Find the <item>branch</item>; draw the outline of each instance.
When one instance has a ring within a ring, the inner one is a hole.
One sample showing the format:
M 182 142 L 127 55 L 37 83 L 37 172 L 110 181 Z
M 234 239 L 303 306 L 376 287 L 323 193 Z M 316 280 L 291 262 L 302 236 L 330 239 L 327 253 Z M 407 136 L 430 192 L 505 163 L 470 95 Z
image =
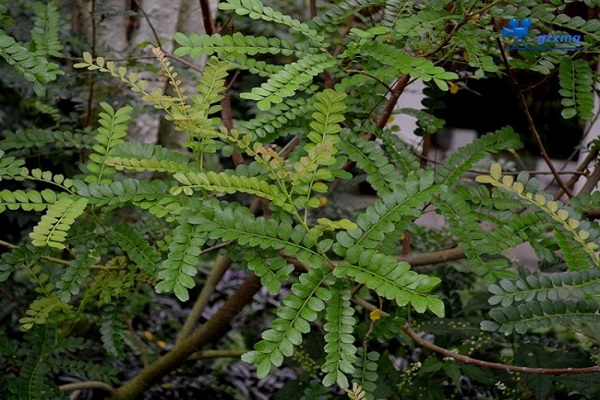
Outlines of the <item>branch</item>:
M 210 358 L 239 358 L 249 350 L 205 350 L 196 352 L 189 357 L 188 360 L 194 360 Z
M 316 0 L 309 0 L 310 18 L 313 19 L 317 16 L 317 9 Z
M 464 251 L 458 247 L 447 249 L 426 253 L 418 254 L 402 255 L 397 258 L 399 260 L 408 262 L 412 267 L 448 262 L 463 259 L 465 255 Z
M 592 191 L 597 185 L 600 180 L 600 164 L 597 164 L 594 170 L 590 176 L 588 177 L 586 182 L 578 194 L 579 195 L 586 193 L 591 193 Z
M 386 125 L 397 103 L 399 98 L 408 84 L 410 77 L 408 74 L 403 74 L 398 80 L 392 89 L 390 96 L 379 118 L 377 123 L 377 127 L 383 129 Z
M 71 266 L 71 261 L 61 259 L 49 256 L 43 256 L 43 255 L 39 258 L 46 261 L 66 266 Z M 94 265 L 90 267 L 90 269 L 99 270 L 122 270 L 124 267 L 114 266 L 115 267 L 99 265 Z M 0 239 L 0 246 L 5 247 L 12 250 L 19 248 L 19 246 L 13 244 Z
M 143 8 L 140 1 L 138 0 L 134 0 L 138 8 L 141 12 L 149 27 L 156 42 L 156 47 L 158 47 L 162 49 L 162 45 L 160 39 L 154 26 L 150 20 L 147 14 Z
M 482 367 L 507 371 L 517 372 L 541 375 L 555 375 L 580 374 L 600 372 L 600 366 L 587 367 L 583 368 L 539 368 L 515 366 L 506 364 L 483 361 L 462 355 L 456 353 L 436 345 L 422 338 L 407 324 L 403 329 L 405 333 L 415 341 L 424 347 L 454 359 L 458 361 Z
M 573 193 L 563 181 L 546 152 L 546 151 L 529 110 L 527 102 L 523 93 L 519 88 L 516 81 L 501 42 L 499 38 L 497 38 L 497 42 L 508 77 L 512 87 L 515 91 L 528 124 L 530 130 L 539 149 L 540 154 L 545 161 L 552 173 L 556 181 L 569 198 L 573 197 Z
M 456 353 L 436 345 L 422 338 L 407 324 L 403 329 L 409 337 L 422 346 L 456 360 L 465 363 L 498 370 L 544 375 L 579 374 L 600 372 L 600 366 L 587 367 L 583 368 L 536 368 L 515 366 L 506 364 L 490 362 L 476 359 Z M 382 317 L 387 317 L 390 315 L 378 307 L 360 298 L 354 297 L 351 300 L 367 310 L 372 311 L 377 309 Z
M 585 216 L 592 219 L 600 219 L 600 209 L 596 209 L 594 210 L 590 210 L 584 213 Z
M 184 339 L 191 335 L 207 304 L 217 285 L 221 280 L 225 273 L 229 268 L 233 261 L 227 256 L 219 255 L 216 259 L 209 275 L 192 309 L 188 315 L 177 339 L 176 343 L 180 343 Z
M 78 382 L 61 385 L 59 386 L 59 390 L 63 392 L 73 391 L 80 390 L 101 390 L 111 394 L 114 392 L 114 388 L 106 383 L 98 381 L 85 381 L 81 382 Z
M 70 261 L 60 259 L 48 256 L 41 256 L 40 258 L 50 262 L 63 265 L 68 266 L 70 265 Z M 13 244 L 5 241 L 4 240 L 0 240 L 0 246 L 2 246 L 12 250 L 19 248 L 19 246 Z
M 212 318 L 190 336 L 177 343 L 172 350 L 157 360 L 148 367 L 143 369 L 139 374 L 112 393 L 111 400 L 132 400 L 141 395 L 146 389 L 155 384 L 163 377 L 183 365 L 189 357 L 204 345 L 217 340 L 226 333 L 232 319 L 243 309 L 245 305 L 251 302 L 254 295 L 260 288 L 260 279 L 255 275 L 251 275 L 225 303 Z
M 203 23 L 205 34 L 209 35 L 213 35 L 216 31 L 214 21 L 212 17 L 210 8 L 210 4 L 208 0 L 199 0 L 202 15 Z
M 586 157 L 578 167 L 577 170 L 580 174 L 584 173 L 590 163 L 595 160 L 598 155 L 599 149 L 595 147 L 588 154 Z M 567 187 L 572 187 L 578 181 L 580 177 L 578 176 L 572 176 L 567 183 Z M 564 192 L 560 190 L 555 194 L 554 199 L 557 200 L 561 197 Z

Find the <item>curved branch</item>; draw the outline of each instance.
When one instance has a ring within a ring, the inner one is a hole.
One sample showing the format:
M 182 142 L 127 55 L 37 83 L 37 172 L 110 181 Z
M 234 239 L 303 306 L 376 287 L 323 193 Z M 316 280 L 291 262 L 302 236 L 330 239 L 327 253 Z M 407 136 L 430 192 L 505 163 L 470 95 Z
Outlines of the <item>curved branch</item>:
M 54 263 L 62 265 L 68 266 L 70 265 L 70 261 L 60 259 L 48 256 L 40 256 L 41 259 Z M 0 246 L 13 250 L 19 248 L 19 246 L 13 244 L 5 241 L 4 240 L 0 240 Z
M 541 140 L 541 138 L 530 113 L 526 98 L 525 97 L 522 90 L 518 86 L 517 82 L 509 63 L 501 42 L 499 38 L 496 39 L 499 48 L 509 81 L 517 96 L 529 127 L 529 129 L 539 149 L 541 157 L 542 157 L 551 171 L 554 178 L 559 185 L 569 198 L 572 198 L 574 195 L 567 185 L 564 182 L 558 173 L 554 165 L 549 157 Z
M 600 372 L 600 366 L 587 367 L 583 368 L 540 368 L 524 367 L 485 361 L 476 359 L 456 353 L 436 345 L 422 338 L 407 324 L 403 330 L 409 337 L 422 346 L 456 360 L 462 362 L 482 367 L 501 370 L 542 375 L 551 375 L 580 374 Z M 370 311 L 377 309 L 382 317 L 388 317 L 389 314 L 370 303 L 360 298 L 354 297 L 352 299 L 353 302 Z
M 137 398 L 148 388 L 156 383 L 163 377 L 183 365 L 191 355 L 195 353 L 201 346 L 219 339 L 226 333 L 231 321 L 245 306 L 251 302 L 254 295 L 261 288 L 260 279 L 255 275 L 251 275 L 224 304 L 212 318 L 186 338 L 177 343 L 172 350 L 141 371 L 132 379 L 112 392 L 110 400 L 129 400 Z
M 63 392 L 73 391 L 80 390 L 101 390 L 110 394 L 114 393 L 114 388 L 106 383 L 98 381 L 85 381 L 81 382 L 78 382 L 61 385 L 59 386 L 59 390 Z
M 541 368 L 514 366 L 506 364 L 490 362 L 476 359 L 456 353 L 436 345 L 420 337 L 410 326 L 406 325 L 403 330 L 409 337 L 422 346 L 429 349 L 461 362 L 488 368 L 508 371 L 542 375 L 553 375 L 580 374 L 600 372 L 600 366 L 587 367 L 583 368 Z

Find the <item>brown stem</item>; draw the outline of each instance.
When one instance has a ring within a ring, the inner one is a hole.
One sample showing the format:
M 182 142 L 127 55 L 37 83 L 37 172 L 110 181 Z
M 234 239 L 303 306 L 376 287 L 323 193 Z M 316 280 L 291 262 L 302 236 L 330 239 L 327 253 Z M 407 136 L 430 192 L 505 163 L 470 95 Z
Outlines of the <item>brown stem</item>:
M 428 159 L 429 155 L 429 151 L 431 146 L 431 136 L 429 133 L 425 133 L 423 137 L 423 141 L 421 155 L 421 160 L 420 164 L 421 168 L 426 168 Z
M 69 261 L 56 258 L 47 256 L 41 256 L 40 258 L 50 262 L 62 265 L 69 266 L 70 262 Z M 4 240 L 0 240 L 0 246 L 2 246 L 12 250 L 19 248 L 19 246 L 13 244 L 5 241 Z
M 453 261 L 461 259 L 465 257 L 464 251 L 460 248 L 456 247 L 457 248 L 452 248 L 428 253 L 404 255 L 399 256 L 398 260 L 407 262 L 413 267 L 417 266 L 421 266 L 433 264 L 436 264 Z
M 597 156 L 599 151 L 598 148 L 594 148 L 586 157 L 578 167 L 577 172 L 582 175 L 586 169 L 591 162 L 594 161 Z M 578 181 L 580 177 L 579 175 L 573 175 L 567 183 L 567 187 L 572 187 Z M 560 198 L 564 192 L 561 188 L 554 196 L 555 200 Z
M 128 319 L 127 323 L 128 329 L 130 333 L 130 336 L 134 345 L 137 349 L 140 354 L 140 358 L 142 362 L 144 368 L 148 366 L 150 362 L 148 355 L 146 346 L 139 337 L 137 333 L 133 327 L 132 321 Z
M 199 0 L 200 8 L 201 8 L 204 30 L 207 35 L 213 35 L 216 31 L 214 21 L 212 17 L 210 8 L 210 4 L 208 0 Z
M 397 103 L 399 98 L 408 84 L 410 77 L 407 73 L 401 76 L 393 87 L 388 100 L 379 118 L 377 123 L 377 127 L 382 129 L 386 126 L 391 115 Z
M 600 219 L 600 209 L 596 209 L 594 210 L 590 210 L 584 213 L 585 216 L 592 219 Z
M 220 102 L 221 108 L 221 118 L 223 122 L 223 126 L 230 132 L 233 128 L 233 117 L 231 103 L 231 99 L 227 90 L 226 89 L 224 94 L 223 92 L 223 97 Z M 232 159 L 235 166 L 243 165 L 245 162 L 244 158 L 242 154 L 236 151 L 234 151 L 232 155 Z M 233 82 L 234 76 L 232 79 L 231 85 Z
M 586 193 L 591 193 L 592 191 L 597 185 L 600 180 L 600 164 L 597 164 L 594 170 L 587 179 L 586 182 L 578 194 L 579 195 Z
M 587 367 L 583 368 L 538 368 L 515 366 L 506 364 L 490 362 L 476 359 L 456 353 L 436 345 L 420 337 L 408 324 L 403 330 L 409 337 L 422 346 L 436 352 L 452 358 L 458 361 L 482 367 L 507 371 L 517 372 L 541 375 L 555 375 L 580 374 L 600 372 L 600 366 Z
M 422 338 L 407 324 L 403 329 L 406 334 L 419 344 L 424 347 L 454 359 L 458 361 L 487 368 L 524 373 L 548 375 L 553 374 L 558 375 L 563 374 L 579 374 L 600 372 L 600 366 L 587 367 L 583 368 L 539 368 L 523 367 L 485 361 L 476 359 L 456 353 L 436 345 Z M 378 307 L 360 298 L 354 297 L 352 299 L 353 302 L 370 311 L 378 309 L 382 317 L 387 317 L 390 315 Z
M 230 321 L 243 309 L 245 305 L 251 302 L 254 295 L 260 288 L 260 279 L 252 274 L 225 303 L 214 316 L 192 334 L 174 346 L 172 350 L 141 371 L 138 375 L 113 392 L 110 400 L 131 400 L 137 398 L 148 388 L 159 381 L 162 377 L 175 370 L 185 363 L 188 358 L 202 346 L 218 339 L 227 331 Z
M 317 15 L 317 9 L 316 0 L 309 0 L 310 16 L 311 19 L 315 18 Z

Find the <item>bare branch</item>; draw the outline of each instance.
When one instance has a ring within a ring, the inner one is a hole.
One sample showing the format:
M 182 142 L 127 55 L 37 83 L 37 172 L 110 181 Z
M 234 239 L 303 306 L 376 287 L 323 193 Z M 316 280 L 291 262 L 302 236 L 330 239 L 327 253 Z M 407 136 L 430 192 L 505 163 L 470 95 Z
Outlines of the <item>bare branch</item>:
M 210 358 L 239 358 L 249 350 L 205 350 L 196 352 L 189 357 L 188 360 L 194 360 Z
M 110 394 L 114 393 L 114 388 L 106 383 L 98 381 L 85 381 L 81 382 L 78 382 L 61 385 L 59 386 L 59 390 L 63 392 L 73 391 L 80 390 L 101 390 Z
M 527 121 L 530 131 L 533 136 L 542 157 L 545 161 L 552 173 L 554 178 L 559 185 L 569 198 L 573 197 L 573 193 L 563 181 L 552 162 L 547 154 L 538 131 L 529 110 L 527 102 L 522 90 L 518 86 L 517 82 L 514 76 L 506 55 L 501 42 L 499 38 L 496 38 L 497 42 L 509 80 L 518 98 L 525 117 Z
M 600 372 L 600 366 L 596 366 L 583 368 L 538 368 L 515 366 L 506 364 L 490 362 L 476 359 L 456 353 L 436 345 L 424 339 L 420 336 L 407 324 L 403 330 L 409 337 L 422 346 L 436 352 L 452 358 L 458 361 L 478 366 L 492 369 L 541 375 L 555 375 L 580 374 Z
M 596 366 L 583 368 L 536 368 L 515 366 L 506 364 L 490 362 L 476 359 L 456 353 L 436 345 L 424 339 L 420 336 L 407 324 L 403 329 L 406 334 L 419 344 L 424 347 L 454 359 L 458 361 L 482 367 L 507 371 L 544 375 L 584 374 L 589 373 L 600 372 L 600 366 Z M 360 298 L 354 297 L 352 299 L 353 302 L 370 311 L 378 309 L 382 317 L 387 317 L 390 315 L 376 306 Z

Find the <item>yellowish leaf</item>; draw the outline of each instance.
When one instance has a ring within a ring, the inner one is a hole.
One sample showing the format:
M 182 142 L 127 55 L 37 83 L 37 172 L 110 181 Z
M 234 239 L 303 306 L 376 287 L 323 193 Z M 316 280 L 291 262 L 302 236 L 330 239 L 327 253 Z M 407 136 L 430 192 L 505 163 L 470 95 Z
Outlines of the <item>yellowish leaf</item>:
M 565 221 L 568 217 L 569 215 L 567 211 L 563 209 L 561 209 L 557 211 L 557 216 L 558 216 L 560 220 Z
M 512 187 L 515 192 L 519 194 L 521 194 L 524 190 L 524 185 L 520 182 L 515 182 Z
M 477 176 L 475 180 L 480 183 L 491 183 L 494 181 L 492 177 L 488 175 L 479 175 L 481 176 Z
M 544 205 L 546 200 L 544 196 L 539 194 L 537 194 L 534 196 L 535 202 L 539 205 Z
M 501 165 L 498 163 L 493 163 L 490 168 L 490 176 L 496 180 L 500 180 L 501 175 L 502 171 Z
M 508 175 L 502 177 L 502 182 L 505 186 L 510 187 L 511 187 L 514 181 L 514 179 L 512 176 Z

